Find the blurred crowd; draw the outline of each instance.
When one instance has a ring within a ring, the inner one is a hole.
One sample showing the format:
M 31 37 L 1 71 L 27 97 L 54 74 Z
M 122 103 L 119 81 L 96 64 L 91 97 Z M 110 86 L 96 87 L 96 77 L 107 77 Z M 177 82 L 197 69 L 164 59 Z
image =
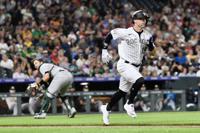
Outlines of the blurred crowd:
M 118 59 L 117 47 L 114 42 L 108 48 L 113 57 L 113 62 L 108 65 L 101 63 L 101 50 L 103 39 L 110 30 L 117 27 L 126 28 L 131 26 L 131 11 L 138 10 L 127 0 L 1 0 L 0 5 L 0 67 L 12 72 L 11 77 L 16 78 L 33 78 L 37 76 L 37 72 L 35 72 L 30 62 L 32 58 L 41 57 L 46 62 L 51 62 L 68 69 L 76 76 L 111 77 L 117 75 L 116 68 L 116 62 Z M 151 18 L 148 24 L 147 30 L 153 34 L 157 45 L 155 56 L 150 54 L 145 56 L 144 62 L 141 70 L 144 76 L 169 76 L 173 75 L 184 76 L 195 76 L 198 71 L 200 77 L 200 69 L 199 65 L 200 61 L 200 4 L 198 0 L 188 0 L 182 1 L 169 0 L 168 4 L 165 5 L 160 12 L 149 12 Z M 1 77 L 7 76 L 3 73 L 0 69 Z

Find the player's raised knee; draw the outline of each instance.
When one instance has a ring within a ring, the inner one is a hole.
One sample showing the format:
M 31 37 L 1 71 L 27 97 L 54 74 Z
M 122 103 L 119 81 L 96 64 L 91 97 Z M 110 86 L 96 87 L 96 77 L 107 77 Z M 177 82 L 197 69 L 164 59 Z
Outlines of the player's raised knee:
M 139 87 L 140 88 L 144 83 L 144 78 L 143 77 L 139 77 L 141 78 L 137 79 L 134 85 L 135 87 Z

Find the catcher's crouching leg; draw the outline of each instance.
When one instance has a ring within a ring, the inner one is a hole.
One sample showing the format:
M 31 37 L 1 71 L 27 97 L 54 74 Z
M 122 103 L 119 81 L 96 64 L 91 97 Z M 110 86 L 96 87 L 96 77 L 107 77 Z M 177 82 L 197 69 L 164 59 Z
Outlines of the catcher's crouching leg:
M 39 113 L 34 116 L 35 119 L 45 119 L 46 117 L 46 115 L 48 111 L 51 104 L 51 100 L 52 100 L 54 96 L 48 92 L 45 93 L 47 94 L 45 94 L 42 102 L 42 106 Z
M 64 97 L 66 96 L 63 96 L 59 95 L 60 98 L 65 107 L 66 107 L 69 119 L 70 118 L 74 118 L 77 112 L 75 108 L 72 106 L 72 101 L 69 100 L 71 99 Z

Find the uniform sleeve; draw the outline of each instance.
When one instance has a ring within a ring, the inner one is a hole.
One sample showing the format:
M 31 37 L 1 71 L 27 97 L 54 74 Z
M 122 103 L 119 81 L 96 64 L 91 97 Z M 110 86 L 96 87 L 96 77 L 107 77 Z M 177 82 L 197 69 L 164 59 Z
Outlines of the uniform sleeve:
M 52 64 L 47 64 L 45 63 L 41 65 L 39 69 L 40 73 L 43 75 L 48 72 L 50 71 L 53 66 Z
M 44 67 L 45 69 L 44 64 L 42 64 L 39 68 L 39 70 L 40 74 L 44 75 L 45 73 Z
M 116 28 L 116 29 L 111 30 L 111 33 L 114 40 L 121 37 L 124 31 L 120 28 Z
M 103 44 L 103 49 L 107 49 L 109 44 L 110 44 L 111 40 L 115 40 L 119 39 L 122 35 L 124 30 L 121 28 L 117 28 L 110 31 L 110 32 L 106 37 Z

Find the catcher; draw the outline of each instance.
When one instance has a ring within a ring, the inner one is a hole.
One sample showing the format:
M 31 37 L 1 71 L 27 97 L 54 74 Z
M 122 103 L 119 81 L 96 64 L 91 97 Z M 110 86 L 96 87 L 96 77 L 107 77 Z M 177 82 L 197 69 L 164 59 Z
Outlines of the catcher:
M 41 58 L 37 58 L 39 59 L 35 59 L 31 62 L 33 63 L 35 68 L 42 74 L 42 78 L 40 82 L 36 83 L 36 82 L 31 84 L 32 87 L 31 88 L 34 88 L 40 92 L 43 90 L 45 92 L 41 93 L 45 95 L 41 96 L 38 96 L 41 98 L 42 96 L 42 105 L 39 113 L 36 113 L 34 117 L 36 119 L 45 119 L 52 99 L 58 96 L 62 101 L 66 107 L 68 111 L 68 117 L 72 118 L 74 117 L 76 113 L 76 109 L 75 108 L 70 106 L 69 101 L 68 99 L 67 101 L 64 95 L 64 94 L 68 88 L 70 88 L 73 82 L 73 77 L 71 73 L 67 70 L 63 68 L 50 63 L 44 63 Z M 31 90 L 30 88 L 28 89 Z

